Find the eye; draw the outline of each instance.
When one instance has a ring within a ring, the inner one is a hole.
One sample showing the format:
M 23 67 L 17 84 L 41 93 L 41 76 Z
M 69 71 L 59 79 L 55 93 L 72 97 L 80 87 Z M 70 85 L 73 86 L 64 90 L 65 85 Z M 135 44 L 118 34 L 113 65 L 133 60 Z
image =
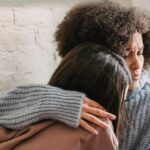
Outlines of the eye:
M 132 50 L 130 48 L 126 48 L 127 53 L 128 52 Z
M 143 48 L 141 48 L 137 53 L 137 55 L 143 55 Z
M 142 48 L 139 48 L 139 50 L 137 54 L 138 55 L 143 55 L 143 51 L 144 47 L 140 47 Z
M 143 55 L 143 51 L 142 53 L 141 51 L 136 54 L 138 55 Z
M 128 59 L 128 55 L 124 55 L 123 57 L 124 59 Z
M 128 52 L 126 52 L 123 56 L 124 59 L 127 59 L 129 57 L 130 53 Z

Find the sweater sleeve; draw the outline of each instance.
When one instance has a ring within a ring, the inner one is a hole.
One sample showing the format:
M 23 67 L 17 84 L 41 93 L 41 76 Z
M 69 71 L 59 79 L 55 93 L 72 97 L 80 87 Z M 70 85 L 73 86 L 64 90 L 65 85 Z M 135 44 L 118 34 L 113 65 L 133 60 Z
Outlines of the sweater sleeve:
M 68 125 L 72 127 L 78 127 L 82 106 L 82 100 L 85 95 L 84 94 L 79 92 L 62 90 L 62 89 L 47 85 L 40 85 L 35 84 L 31 85 L 28 85 L 18 86 L 9 91 L 5 93 L 0 93 L 0 125 L 1 127 L 5 127 L 17 130 L 37 122 L 44 119 L 49 119 L 49 118 L 57 120 L 67 124 Z

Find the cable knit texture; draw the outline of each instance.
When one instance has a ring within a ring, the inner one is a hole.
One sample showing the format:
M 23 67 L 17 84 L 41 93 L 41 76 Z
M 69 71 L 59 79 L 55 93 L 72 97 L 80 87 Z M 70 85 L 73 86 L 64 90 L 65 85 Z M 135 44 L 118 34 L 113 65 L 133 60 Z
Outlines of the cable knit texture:
M 120 138 L 120 149 L 118 150 L 150 150 L 150 83 L 147 82 L 147 76 L 146 72 L 143 72 L 142 77 L 140 83 L 140 87 L 134 91 L 129 91 L 127 98 L 126 102 L 125 100 L 125 105 L 127 112 L 129 121 L 126 123 L 124 123 L 124 127 L 123 134 Z
M 85 94 L 79 92 L 69 91 L 64 90 L 54 87 L 48 85 L 32 84 L 33 85 L 28 85 L 18 86 L 11 90 L 5 93 L 0 93 L 0 126 L 9 128 L 17 130 L 39 121 L 43 119 L 49 119 L 49 118 L 57 120 L 67 124 L 68 125 L 72 127 L 78 127 L 79 125 L 79 121 L 82 105 L 82 100 L 85 95 Z

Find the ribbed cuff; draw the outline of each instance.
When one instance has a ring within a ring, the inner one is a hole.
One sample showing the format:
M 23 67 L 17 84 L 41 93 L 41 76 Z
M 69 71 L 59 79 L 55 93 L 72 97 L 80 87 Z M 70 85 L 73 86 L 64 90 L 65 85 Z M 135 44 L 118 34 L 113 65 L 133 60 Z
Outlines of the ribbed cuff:
M 31 85 L 26 85 L 18 86 L 4 94 L 0 94 L 0 107 L 1 113 L 0 122 L 0 126 L 7 127 L 13 129 L 20 129 L 29 125 L 37 122 L 41 120 L 50 118 L 61 121 L 62 122 L 72 127 L 78 127 L 81 113 L 82 105 L 84 94 L 79 92 L 68 91 L 58 88 L 47 85 L 35 84 L 29 84 Z
M 79 92 L 69 91 L 63 90 L 59 88 L 54 88 L 54 86 L 51 90 L 51 94 L 49 94 L 49 98 L 43 99 L 40 104 L 39 107 L 40 117 L 41 119 L 46 118 L 51 118 L 57 120 L 66 124 L 72 127 L 77 128 L 79 125 L 80 118 L 81 114 L 83 101 L 83 96 L 84 98 L 85 94 Z

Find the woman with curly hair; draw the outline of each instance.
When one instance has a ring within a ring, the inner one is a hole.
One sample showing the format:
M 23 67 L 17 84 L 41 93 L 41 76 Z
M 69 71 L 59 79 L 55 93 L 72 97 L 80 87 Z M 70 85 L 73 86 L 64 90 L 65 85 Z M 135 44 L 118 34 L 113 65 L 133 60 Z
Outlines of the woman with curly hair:
M 132 150 L 136 149 L 141 150 L 150 150 L 150 138 L 149 134 L 150 120 L 150 83 L 147 82 L 147 78 L 148 76 L 145 70 L 150 63 L 150 14 L 147 12 L 141 11 L 136 8 L 125 8 L 115 3 L 111 2 L 103 2 L 101 3 L 93 3 L 82 5 L 77 6 L 70 10 L 67 14 L 64 19 L 59 25 L 55 34 L 57 45 L 57 49 L 60 55 L 60 56 L 64 57 L 72 48 L 81 43 L 86 42 L 95 42 L 104 45 L 110 49 L 114 52 L 120 55 L 126 62 L 131 73 L 132 77 L 132 82 L 129 87 L 128 95 L 125 103 L 127 115 L 124 119 L 124 134 L 120 138 L 120 149 L 127 150 Z
M 124 113 L 124 100 L 125 100 L 129 84 L 131 81 L 131 76 L 126 64 L 124 60 L 118 55 L 112 52 L 105 47 L 104 46 L 92 43 L 85 43 L 76 47 L 65 56 L 60 64 L 54 73 L 49 83 L 51 85 L 56 86 L 63 89 L 77 91 L 85 93 L 89 97 L 102 105 L 103 108 L 117 116 L 117 119 L 113 123 L 109 120 L 104 120 L 110 127 L 106 129 L 101 128 L 92 126 L 97 129 L 99 134 L 95 135 L 80 128 L 76 129 L 76 130 L 62 124 L 53 120 L 42 121 L 31 126 L 23 129 L 19 131 L 12 131 L 5 129 L 0 129 L 0 149 L 7 150 L 15 149 L 16 150 L 40 150 L 42 149 L 51 150 L 51 149 L 58 150 L 118 150 L 118 142 L 116 137 L 119 132 L 118 124 L 120 126 L 122 122 L 121 121 L 122 116 Z M 47 105 L 47 110 L 49 109 Z

